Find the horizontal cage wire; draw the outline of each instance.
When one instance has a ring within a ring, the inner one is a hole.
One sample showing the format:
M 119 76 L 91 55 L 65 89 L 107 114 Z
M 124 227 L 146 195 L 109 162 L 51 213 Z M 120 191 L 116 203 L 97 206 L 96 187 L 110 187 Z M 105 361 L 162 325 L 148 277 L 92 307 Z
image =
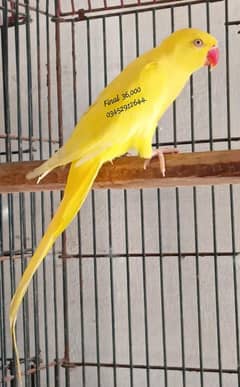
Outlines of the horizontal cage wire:
M 17 323 L 17 335 L 24 386 L 73 386 L 206 387 L 236 387 L 240 385 L 239 303 L 239 277 L 240 221 L 239 185 L 212 187 L 195 187 L 137 190 L 95 190 L 90 193 L 79 214 L 49 253 L 36 274 L 24 299 Z M 175 29 L 194 26 L 209 31 L 218 38 L 222 59 L 214 71 L 203 70 L 194 74 L 182 93 L 161 119 L 152 146 L 175 146 L 186 152 L 238 149 L 239 145 L 239 104 L 240 64 L 239 35 L 240 5 L 238 0 L 187 1 L 109 0 L 13 1 L 1 0 L 0 5 L 0 112 L 0 163 L 44 159 L 52 155 L 64 142 L 81 116 L 103 88 L 131 61 L 160 42 Z M 8 312 L 11 298 L 24 270 L 58 205 L 61 195 L 55 192 L 0 194 L 0 379 L 3 386 L 17 386 L 15 360 L 9 330 Z
M 169 8 L 169 6 L 176 7 L 186 5 L 190 5 L 206 3 L 206 0 L 134 0 L 130 1 L 122 0 L 117 1 L 111 0 L 72 0 L 69 2 L 58 0 L 56 4 L 56 9 L 52 10 L 49 5 L 49 4 L 43 8 L 35 5 L 31 5 L 20 1 L 16 2 L 15 0 L 8 0 L 9 4 L 7 11 L 10 15 L 8 19 L 8 26 L 14 25 L 16 12 L 17 8 L 18 16 L 18 23 L 24 23 L 26 15 L 20 10 L 28 8 L 30 11 L 34 11 L 52 17 L 52 21 L 65 22 L 75 22 L 84 20 L 94 15 L 101 13 L 106 16 L 106 11 L 110 17 L 115 14 L 113 12 L 125 14 L 133 13 L 137 10 L 141 12 L 144 12 L 154 7 L 155 10 Z M 208 0 L 208 2 L 215 2 L 222 1 L 224 0 Z M 0 6 L 1 10 L 4 6 Z M 103 17 L 101 15 L 97 17 Z

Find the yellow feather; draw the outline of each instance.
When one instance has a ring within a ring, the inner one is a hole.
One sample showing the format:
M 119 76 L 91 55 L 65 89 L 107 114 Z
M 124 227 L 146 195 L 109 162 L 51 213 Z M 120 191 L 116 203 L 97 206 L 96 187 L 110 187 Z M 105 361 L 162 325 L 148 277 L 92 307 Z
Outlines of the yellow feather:
M 13 297 L 10 308 L 10 329 L 16 354 L 18 375 L 20 379 L 20 366 L 15 334 L 15 326 L 19 308 L 31 280 L 37 269 L 57 238 L 71 222 L 83 203 L 102 164 L 125 153 L 134 147 L 142 158 L 150 158 L 152 153 L 151 145 L 152 137 L 159 119 L 183 88 L 191 74 L 203 66 L 210 48 L 217 45 L 216 39 L 210 35 L 202 31 L 194 29 L 185 29 L 176 32 L 163 41 L 161 45 L 144 54 L 128 65 L 120 75 L 114 79 L 82 117 L 65 145 L 47 161 L 33 171 L 28 174 L 28 178 L 43 177 L 56 167 L 71 162 L 71 166 L 66 185 L 63 199 L 27 267 Z M 202 47 L 197 47 L 193 44 L 196 39 L 201 39 L 203 43 Z
M 21 279 L 10 306 L 10 328 L 13 339 L 13 343 L 16 354 L 17 362 L 18 376 L 20 376 L 20 371 L 19 356 L 16 343 L 15 330 L 16 319 L 19 307 L 34 274 L 57 238 L 64 230 L 79 210 L 88 193 L 102 163 L 100 159 L 93 159 L 79 167 L 76 167 L 76 162 L 73 162 L 70 169 L 67 181 L 66 188 L 64 192 L 64 196 L 54 216 L 30 261 Z

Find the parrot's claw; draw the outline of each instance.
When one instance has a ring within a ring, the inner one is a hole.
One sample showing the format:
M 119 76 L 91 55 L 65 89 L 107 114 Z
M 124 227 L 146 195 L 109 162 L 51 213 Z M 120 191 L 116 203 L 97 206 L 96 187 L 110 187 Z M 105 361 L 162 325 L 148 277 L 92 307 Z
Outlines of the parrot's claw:
M 145 160 L 144 165 L 144 169 L 146 169 L 150 164 L 152 158 L 157 157 L 158 157 L 160 164 L 160 169 L 163 176 L 164 178 L 166 172 L 165 159 L 164 154 L 175 153 L 179 153 L 179 150 L 176 148 L 164 148 L 162 149 L 157 149 L 153 150 L 152 155 L 153 156 L 149 159 Z

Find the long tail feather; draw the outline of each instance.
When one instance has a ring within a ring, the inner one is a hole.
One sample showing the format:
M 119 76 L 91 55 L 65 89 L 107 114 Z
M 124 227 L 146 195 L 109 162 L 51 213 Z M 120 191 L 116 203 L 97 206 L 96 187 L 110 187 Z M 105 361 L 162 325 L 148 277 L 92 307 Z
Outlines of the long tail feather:
M 67 183 L 65 189 L 64 196 L 56 212 L 37 248 L 26 269 L 23 275 L 12 299 L 10 307 L 10 330 L 12 337 L 17 363 L 17 371 L 18 377 L 21 383 L 21 377 L 19 356 L 16 339 L 15 327 L 18 311 L 24 296 L 28 288 L 30 282 L 34 274 L 59 235 L 61 234 L 73 219 L 79 210 L 85 199 L 101 166 L 101 162 L 98 158 L 89 161 L 78 167 L 76 166 L 77 161 L 72 163 L 69 173 Z

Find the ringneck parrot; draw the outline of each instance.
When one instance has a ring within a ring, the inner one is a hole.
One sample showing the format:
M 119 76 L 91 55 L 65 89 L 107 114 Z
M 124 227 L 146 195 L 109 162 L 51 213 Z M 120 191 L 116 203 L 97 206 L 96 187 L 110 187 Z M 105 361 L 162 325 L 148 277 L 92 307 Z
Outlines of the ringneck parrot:
M 163 40 L 161 44 L 140 56 L 128 65 L 100 94 L 96 100 L 82 116 L 65 144 L 48 160 L 27 175 L 28 180 L 38 177 L 38 181 L 43 178 L 56 167 L 71 163 L 63 198 L 53 218 L 38 245 L 19 283 L 11 302 L 10 309 L 10 329 L 16 354 L 18 375 L 21 380 L 19 357 L 16 341 L 15 327 L 18 310 L 34 274 L 57 238 L 65 229 L 73 219 L 81 207 L 90 189 L 99 170 L 104 163 L 122 155 L 134 148 L 143 159 L 150 160 L 153 154 L 151 145 L 153 136 L 159 120 L 167 109 L 180 93 L 191 75 L 205 65 L 213 67 L 218 63 L 219 51 L 215 37 L 201 30 L 192 28 L 187 28 L 176 31 Z M 157 154 L 159 158 L 163 175 L 165 174 L 165 168 L 163 156 L 164 151 L 158 150 Z

